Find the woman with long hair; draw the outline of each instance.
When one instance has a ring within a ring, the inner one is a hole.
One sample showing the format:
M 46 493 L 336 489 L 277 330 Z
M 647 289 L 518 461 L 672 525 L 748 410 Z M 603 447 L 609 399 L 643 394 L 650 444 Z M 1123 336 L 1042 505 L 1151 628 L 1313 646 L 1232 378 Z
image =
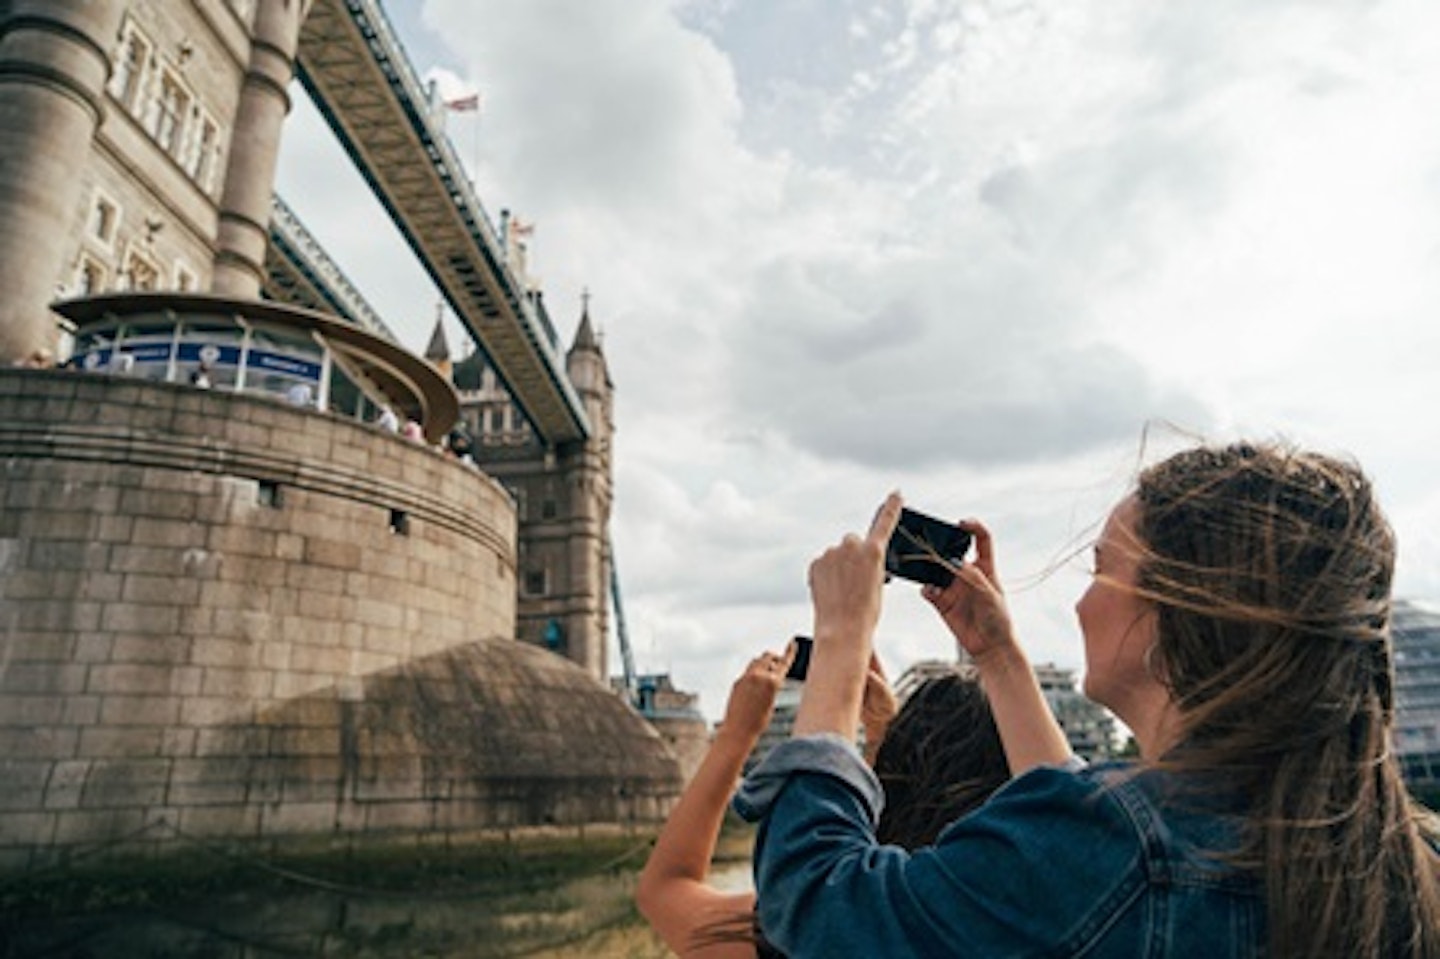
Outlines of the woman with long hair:
M 763 933 L 790 955 L 1382 956 L 1440 958 L 1440 860 L 1431 823 L 1406 792 L 1390 743 L 1394 714 L 1390 629 L 1394 537 L 1361 470 L 1349 462 L 1284 446 L 1240 444 L 1182 452 L 1148 469 L 1110 516 L 1096 545 L 1093 583 L 1077 605 L 1086 653 L 1085 691 L 1128 724 L 1141 750 L 1138 765 L 1069 765 L 1014 631 L 998 582 L 989 532 L 970 521 L 977 552 L 946 589 L 927 588 L 926 595 L 975 662 L 990 698 L 1016 779 L 924 849 L 910 853 L 877 844 L 872 825 L 881 794 L 873 776 L 836 735 L 852 722 L 881 602 L 883 550 L 900 512 L 899 495 L 888 498 L 866 537 L 848 536 L 810 566 L 817 646 L 793 734 L 750 775 L 735 805 L 763 822 L 755 855 Z
M 642 913 L 676 955 L 708 959 L 766 959 L 781 955 L 760 935 L 755 923 L 754 892 L 725 892 L 706 881 L 724 814 L 744 762 L 768 724 L 789 658 L 768 652 L 751 661 L 733 685 L 723 721 L 705 757 L 660 834 L 637 885 L 637 901 Z M 888 800 L 878 828 L 883 841 L 911 849 L 930 843 L 945 825 L 977 806 L 1009 778 L 1008 766 L 983 692 L 973 674 L 956 669 L 927 680 L 913 692 L 899 711 L 877 660 L 871 660 L 861 717 L 866 745 Z

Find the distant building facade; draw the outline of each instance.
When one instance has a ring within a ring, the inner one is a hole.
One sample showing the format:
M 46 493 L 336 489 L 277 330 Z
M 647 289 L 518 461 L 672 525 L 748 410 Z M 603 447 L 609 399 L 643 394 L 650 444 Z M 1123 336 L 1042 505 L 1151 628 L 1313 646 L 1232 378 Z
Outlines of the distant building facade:
M 1113 716 L 1103 707 L 1086 698 L 1077 687 L 1074 670 L 1057 666 L 1051 662 L 1034 665 L 1034 672 L 1046 701 L 1063 730 L 1071 749 L 1079 756 L 1091 761 L 1113 757 L 1115 753 L 1116 724 Z M 895 686 L 897 696 L 902 702 L 927 680 L 955 670 L 955 663 L 941 660 L 924 660 L 911 665 L 897 680 Z
M 1413 602 L 1396 601 L 1393 623 L 1394 663 L 1396 677 L 1396 718 L 1395 749 L 1406 771 L 1407 779 L 1415 786 L 1440 793 L 1440 608 Z
M 1052 662 L 1035 665 L 1035 672 L 1045 698 L 1066 736 L 1072 750 L 1079 756 L 1092 761 L 1109 758 L 1115 754 L 1116 721 L 1107 709 L 1084 696 L 1077 687 L 1074 670 L 1056 666 Z

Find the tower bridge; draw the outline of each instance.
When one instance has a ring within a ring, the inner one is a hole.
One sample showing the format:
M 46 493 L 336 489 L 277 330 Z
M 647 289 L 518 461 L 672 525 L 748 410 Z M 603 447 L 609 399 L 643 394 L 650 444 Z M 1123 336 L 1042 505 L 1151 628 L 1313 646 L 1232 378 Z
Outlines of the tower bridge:
M 683 781 L 675 749 L 605 686 L 614 385 L 587 312 L 563 357 L 541 301 L 516 274 L 376 0 L 106 0 L 0 0 L 0 113 L 15 120 L 0 148 L 0 435 L 5 474 L 0 506 L 0 742 L 0 874 L 178 850 L 189 836 L 266 852 L 311 838 L 334 850 L 377 850 L 521 831 L 655 824 Z M 272 188 L 295 73 L 482 351 L 451 367 L 409 354 Z M 470 462 L 433 450 L 460 416 L 471 427 Z M 396 434 L 386 411 L 417 421 L 421 436 Z
M 277 193 L 272 198 L 269 243 L 266 250 L 264 292 L 271 299 L 337 315 L 355 325 L 392 341 L 398 341 L 393 332 L 330 256 Z
M 315 0 L 301 27 L 296 66 L 302 84 L 350 157 L 469 333 L 483 349 L 540 437 L 552 445 L 587 437 L 592 430 L 583 404 L 571 383 L 544 315 L 508 266 L 501 241 L 447 139 L 432 120 L 429 99 L 376 0 Z

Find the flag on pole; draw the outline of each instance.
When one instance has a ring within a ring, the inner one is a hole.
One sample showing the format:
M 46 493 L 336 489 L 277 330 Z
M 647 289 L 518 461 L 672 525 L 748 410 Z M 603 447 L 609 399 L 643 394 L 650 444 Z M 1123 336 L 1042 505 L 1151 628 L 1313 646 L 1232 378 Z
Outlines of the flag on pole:
M 448 109 L 455 112 L 471 112 L 478 111 L 479 107 L 479 93 L 472 93 L 468 95 L 454 99 L 444 101 L 444 106 Z

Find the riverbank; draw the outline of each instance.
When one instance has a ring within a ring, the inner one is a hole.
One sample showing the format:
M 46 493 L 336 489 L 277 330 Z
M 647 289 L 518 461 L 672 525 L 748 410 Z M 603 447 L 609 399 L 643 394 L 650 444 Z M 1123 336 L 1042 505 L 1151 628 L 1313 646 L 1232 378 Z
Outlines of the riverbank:
M 161 959 L 202 956 L 208 959 L 254 959 L 272 956 L 318 956 L 375 959 L 496 959 L 518 957 L 658 959 L 670 955 L 637 914 L 633 898 L 635 879 L 652 846 L 653 835 L 552 838 L 478 844 L 462 850 L 394 850 L 361 856 L 307 852 L 257 857 L 217 846 L 159 860 L 134 859 L 0 881 L 0 957 L 60 956 L 73 958 L 141 955 Z M 750 829 L 732 822 L 722 841 L 721 868 L 744 883 L 751 840 Z

